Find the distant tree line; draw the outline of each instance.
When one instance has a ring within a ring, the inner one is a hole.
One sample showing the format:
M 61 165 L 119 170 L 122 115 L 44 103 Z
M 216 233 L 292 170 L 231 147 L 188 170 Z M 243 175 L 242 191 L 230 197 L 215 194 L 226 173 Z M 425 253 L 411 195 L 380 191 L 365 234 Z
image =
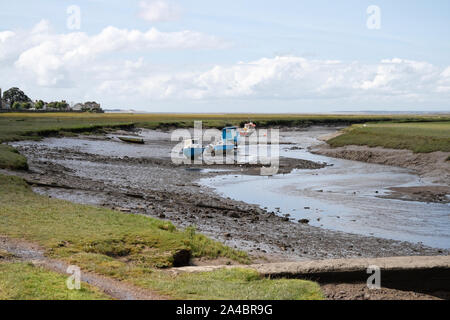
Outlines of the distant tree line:
M 9 108 L 15 110 L 46 110 L 65 111 L 72 110 L 69 104 L 64 100 L 60 101 L 56 101 L 47 103 L 42 100 L 36 100 L 34 103 L 23 91 L 16 87 L 13 87 L 4 92 L 2 97 L 0 94 L 0 99 L 2 100 L 0 104 L 3 108 Z M 102 112 L 101 108 L 99 103 L 94 102 L 87 102 L 83 104 L 76 104 L 74 110 L 90 112 Z

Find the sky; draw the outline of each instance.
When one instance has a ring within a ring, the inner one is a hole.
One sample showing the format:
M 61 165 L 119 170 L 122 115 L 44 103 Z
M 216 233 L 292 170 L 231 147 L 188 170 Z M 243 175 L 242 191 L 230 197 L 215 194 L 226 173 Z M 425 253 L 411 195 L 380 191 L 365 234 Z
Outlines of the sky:
M 95 100 L 108 109 L 118 108 L 152 112 L 198 112 L 307 113 L 372 110 L 377 111 L 450 111 L 450 0 L 423 1 L 413 0 L 371 0 L 312 1 L 300 0 L 232 0 L 222 1 L 200 0 L 74 0 L 10 1 L 0 0 L 0 87 L 4 90 L 14 86 L 21 88 L 33 99 L 66 100 L 72 103 Z

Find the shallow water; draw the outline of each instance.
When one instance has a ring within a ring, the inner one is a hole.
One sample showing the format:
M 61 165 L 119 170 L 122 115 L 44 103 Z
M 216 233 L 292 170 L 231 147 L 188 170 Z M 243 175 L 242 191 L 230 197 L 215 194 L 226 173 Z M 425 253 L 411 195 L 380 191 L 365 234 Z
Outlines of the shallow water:
M 281 215 L 289 214 L 292 219 L 309 219 L 311 225 L 334 230 L 412 242 L 421 242 L 432 247 L 450 248 L 450 205 L 388 199 L 377 197 L 387 192 L 387 187 L 402 186 L 419 186 L 424 184 L 418 176 L 405 169 L 394 167 L 331 158 L 312 154 L 305 148 L 320 143 L 316 138 L 324 133 L 321 129 L 305 132 L 286 133 L 281 141 L 294 142 L 305 149 L 299 150 L 289 150 L 293 145 L 280 145 L 280 156 L 323 162 L 333 165 L 322 169 L 312 170 L 297 170 L 289 174 L 270 177 L 233 175 L 218 176 L 214 178 L 201 179 L 200 183 L 213 188 L 221 195 L 250 203 L 257 204 Z

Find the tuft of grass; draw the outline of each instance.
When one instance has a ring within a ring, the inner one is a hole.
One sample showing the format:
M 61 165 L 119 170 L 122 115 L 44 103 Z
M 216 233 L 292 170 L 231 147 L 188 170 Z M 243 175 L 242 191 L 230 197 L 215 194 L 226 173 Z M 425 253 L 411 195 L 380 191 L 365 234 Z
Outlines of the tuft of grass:
M 4 144 L 0 144 L 0 168 L 6 169 L 21 170 L 28 170 L 28 166 L 27 159 L 18 152 L 17 150 L 10 146 Z
M 195 273 L 182 273 L 177 275 L 173 275 L 162 272 L 156 272 L 142 281 L 141 284 L 147 285 L 155 288 L 159 291 L 168 295 L 181 299 L 205 299 L 228 300 L 318 300 L 323 299 L 319 284 L 309 281 L 294 279 L 271 279 L 263 278 L 255 271 L 250 269 L 236 268 L 230 269 L 221 269 L 213 272 Z
M 44 269 L 40 267 L 36 267 L 31 264 L 21 262 L 5 263 L 0 261 L 0 300 L 92 300 L 106 300 L 110 298 L 99 290 L 83 282 L 80 290 L 69 290 L 66 285 L 66 281 L 67 277 Z
M 338 147 L 348 145 L 365 145 L 371 147 L 381 147 L 397 149 L 407 149 L 417 153 L 426 153 L 438 151 L 450 152 L 450 120 L 443 122 L 421 122 L 399 123 L 380 123 L 360 125 L 354 125 L 346 130 L 343 134 L 327 141 L 332 147 Z

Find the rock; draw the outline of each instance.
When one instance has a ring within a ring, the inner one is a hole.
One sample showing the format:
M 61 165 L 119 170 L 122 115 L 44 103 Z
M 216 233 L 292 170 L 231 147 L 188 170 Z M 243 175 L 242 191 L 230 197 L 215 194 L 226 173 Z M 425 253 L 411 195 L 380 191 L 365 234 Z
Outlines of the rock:
M 300 223 L 303 224 L 307 224 L 311 221 L 307 219 L 301 219 L 297 221 Z
M 167 216 L 163 213 L 160 213 L 159 216 L 159 218 L 164 218 Z
M 309 207 L 304 207 L 305 210 L 309 210 L 311 208 Z
M 241 216 L 237 213 L 235 212 L 231 212 L 233 213 L 229 214 L 230 217 L 234 218 L 238 218 Z

